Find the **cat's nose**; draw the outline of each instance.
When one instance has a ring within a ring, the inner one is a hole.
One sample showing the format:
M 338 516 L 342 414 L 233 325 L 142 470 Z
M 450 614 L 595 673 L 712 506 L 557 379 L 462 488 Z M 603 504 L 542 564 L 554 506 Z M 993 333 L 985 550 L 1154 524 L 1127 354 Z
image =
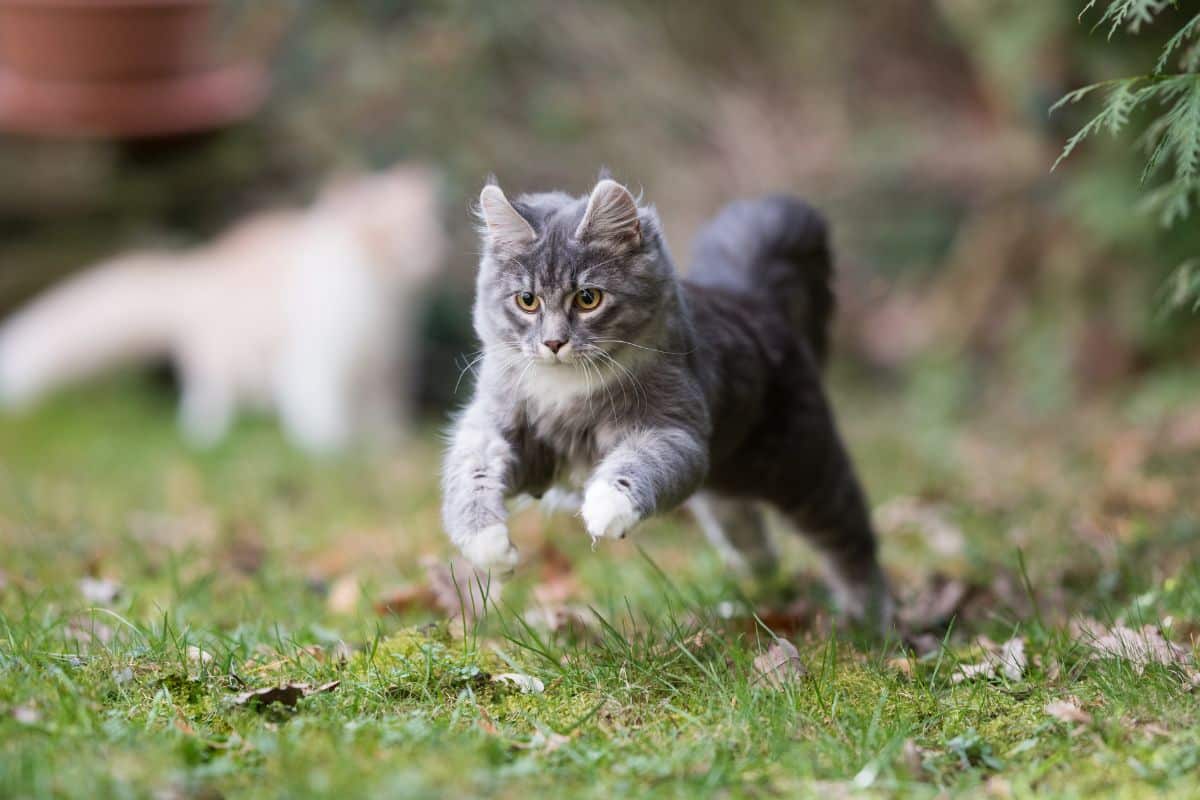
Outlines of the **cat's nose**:
M 552 353 L 557 354 L 565 342 L 561 340 L 545 340 L 543 343 Z

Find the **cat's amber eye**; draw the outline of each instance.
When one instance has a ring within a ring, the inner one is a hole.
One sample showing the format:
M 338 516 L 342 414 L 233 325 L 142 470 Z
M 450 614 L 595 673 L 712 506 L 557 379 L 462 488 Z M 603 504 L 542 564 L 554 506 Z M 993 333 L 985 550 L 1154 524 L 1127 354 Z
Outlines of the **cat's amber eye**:
M 540 306 L 541 302 L 539 297 L 530 292 L 520 292 L 515 295 L 515 299 L 516 303 L 520 309 L 528 313 L 536 312 Z
M 599 306 L 602 300 L 603 294 L 599 289 L 591 288 L 580 289 L 575 295 L 574 300 L 575 306 L 581 310 L 588 311 L 593 310 Z

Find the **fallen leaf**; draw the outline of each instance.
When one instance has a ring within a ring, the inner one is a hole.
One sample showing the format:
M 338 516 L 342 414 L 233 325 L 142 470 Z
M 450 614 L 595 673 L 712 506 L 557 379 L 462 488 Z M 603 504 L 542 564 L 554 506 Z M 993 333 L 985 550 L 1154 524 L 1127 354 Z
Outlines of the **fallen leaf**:
M 756 608 L 755 613 L 759 620 L 772 632 L 781 636 L 793 636 L 803 631 L 811 630 L 816 627 L 817 619 L 817 608 L 805 598 L 798 598 L 781 607 Z
M 755 683 L 764 682 L 777 690 L 789 683 L 802 677 L 808 673 L 797 649 L 791 642 L 784 639 L 776 639 L 766 652 L 754 658 L 753 669 L 758 674 Z
M 80 593 L 86 601 L 94 605 L 105 606 L 111 605 L 121 595 L 122 587 L 118 582 L 109 579 L 92 577 L 88 576 L 80 579 L 77 585 Z
M 571 741 L 570 737 L 553 731 L 545 731 L 537 730 L 527 742 L 516 745 L 519 749 L 532 750 L 548 754 L 554 752 Z
M 106 646 L 113 640 L 115 633 L 114 629 L 106 623 L 98 620 L 91 613 L 72 618 L 65 627 L 64 632 L 68 638 L 85 648 L 89 648 L 93 646 Z
M 984 658 L 980 663 L 962 665 L 951 675 L 951 681 L 955 684 L 981 677 L 987 679 L 995 678 L 998 672 L 1010 681 L 1018 681 L 1023 677 L 1027 664 L 1024 639 L 1020 637 L 1014 637 L 998 647 L 990 643 L 985 644 Z
M 330 648 L 329 656 L 331 660 L 338 664 L 344 664 L 350 661 L 353 656 L 353 650 L 344 640 L 340 640 Z
M 404 614 L 415 610 L 436 611 L 440 610 L 434 592 L 428 585 L 406 584 L 386 592 L 376 599 L 374 606 L 378 614 Z M 330 593 L 330 606 L 333 611 L 334 596 L 337 591 L 337 583 Z M 357 606 L 357 596 L 356 596 L 350 610 Z M 355 580 L 355 592 L 359 590 Z M 342 612 L 349 613 L 349 609 Z
M 488 604 L 499 596 L 501 585 L 499 581 L 488 573 L 476 569 L 464 559 L 457 558 L 448 562 L 436 559 L 427 559 L 423 561 L 429 588 L 432 592 L 436 607 L 452 620 L 471 622 L 483 615 Z
M 570 632 L 580 637 L 598 632 L 599 624 L 591 610 L 585 606 L 573 605 L 556 605 L 552 606 L 540 605 L 529 609 L 523 615 L 525 622 L 533 628 L 551 633 Z
M 292 683 L 246 691 L 233 696 L 232 701 L 234 705 L 246 707 L 255 710 L 263 710 L 276 703 L 289 708 L 295 707 L 300 699 L 307 696 L 333 691 L 340 685 L 340 681 L 334 681 L 315 687 L 305 683 Z
M 199 664 L 204 664 L 211 663 L 214 659 L 212 654 L 194 645 L 189 645 L 186 649 L 186 657 L 188 661 Z
M 233 525 L 225 551 L 225 558 L 232 567 L 243 575 L 251 576 L 258 573 L 261 569 L 266 557 L 266 549 L 258 529 L 255 525 L 246 521 L 237 521 Z
M 1090 648 L 1094 659 L 1113 658 L 1127 660 L 1140 675 L 1148 664 L 1184 667 L 1190 682 L 1194 674 L 1192 654 L 1189 649 L 1165 639 L 1157 626 L 1147 624 L 1136 630 L 1119 624 L 1109 628 L 1094 620 L 1082 620 L 1072 626 L 1076 640 Z
M 556 606 L 564 604 L 580 594 L 580 587 L 571 560 L 559 549 L 550 543 L 546 543 L 538 552 L 536 561 L 539 565 L 539 581 L 532 589 L 533 595 L 538 604 L 546 606 Z
M 881 534 L 892 535 L 906 531 L 915 531 L 923 542 L 936 554 L 945 558 L 960 556 L 965 552 L 965 537 L 961 528 L 949 520 L 947 507 L 924 498 L 911 496 L 901 496 L 889 500 L 875 511 L 875 519 Z
M 904 764 L 912 777 L 917 778 L 921 777 L 925 770 L 925 762 L 933 754 L 932 750 L 920 746 L 911 738 L 905 740 L 902 747 L 902 756 Z
M 326 600 L 327 609 L 332 613 L 337 614 L 350 615 L 357 611 L 362 592 L 360 581 L 354 574 L 348 574 L 340 577 L 331 585 Z M 400 613 L 395 610 L 390 613 Z
M 968 595 L 969 588 L 964 581 L 936 573 L 930 580 L 929 584 L 901 606 L 899 613 L 901 624 L 911 631 L 926 631 L 943 627 L 958 614 L 964 601 Z
M 544 692 L 544 683 L 536 677 L 519 673 L 501 673 L 503 674 L 494 675 L 491 679 L 493 683 L 506 683 L 514 686 L 520 690 L 523 694 L 540 694 Z
M 25 704 L 11 708 L 10 714 L 19 723 L 27 725 L 34 725 L 40 722 L 42 718 L 40 710 L 31 704 Z
M 1090 724 L 1093 718 L 1091 714 L 1081 708 L 1077 699 L 1072 696 L 1064 699 L 1052 701 L 1044 707 L 1044 712 L 1054 718 L 1066 723 Z

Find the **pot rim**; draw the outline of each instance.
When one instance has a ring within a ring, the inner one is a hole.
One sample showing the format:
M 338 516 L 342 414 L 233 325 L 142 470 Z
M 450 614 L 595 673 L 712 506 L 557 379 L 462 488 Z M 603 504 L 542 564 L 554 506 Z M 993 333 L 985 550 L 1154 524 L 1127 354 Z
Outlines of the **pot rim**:
M 74 11 L 107 12 L 125 10 L 139 10 L 160 8 L 164 9 L 183 7 L 215 6 L 216 0 L 0 0 L 0 10 L 62 11 L 67 10 Z

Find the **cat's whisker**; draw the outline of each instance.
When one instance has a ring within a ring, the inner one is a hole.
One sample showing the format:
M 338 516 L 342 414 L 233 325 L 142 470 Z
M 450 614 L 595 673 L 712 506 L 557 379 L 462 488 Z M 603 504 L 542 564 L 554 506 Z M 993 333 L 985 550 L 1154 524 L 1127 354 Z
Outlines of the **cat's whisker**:
M 636 348 L 665 355 L 678 356 L 687 356 L 696 352 L 695 348 L 685 352 L 679 352 L 667 351 L 630 342 L 625 340 L 617 339 L 595 339 L 594 341 L 605 343 L 617 343 Z

